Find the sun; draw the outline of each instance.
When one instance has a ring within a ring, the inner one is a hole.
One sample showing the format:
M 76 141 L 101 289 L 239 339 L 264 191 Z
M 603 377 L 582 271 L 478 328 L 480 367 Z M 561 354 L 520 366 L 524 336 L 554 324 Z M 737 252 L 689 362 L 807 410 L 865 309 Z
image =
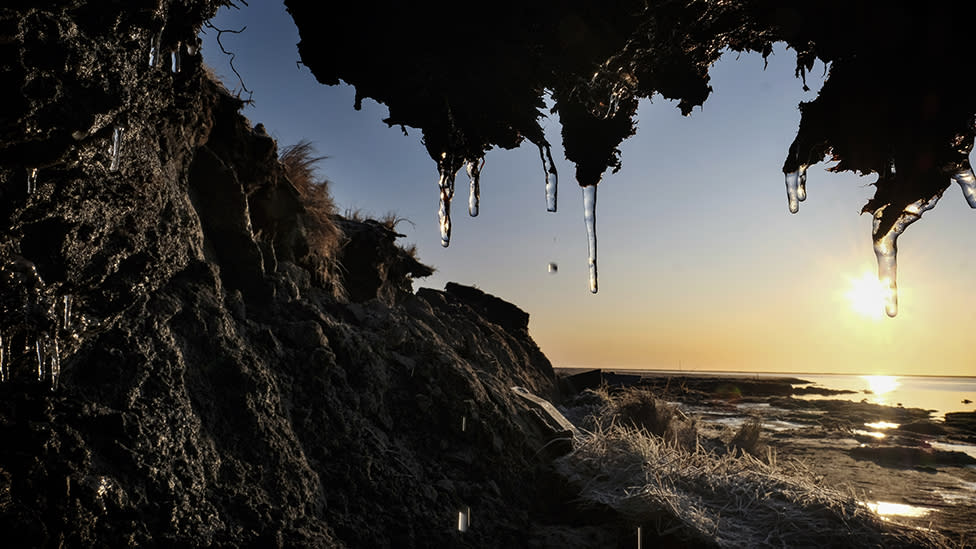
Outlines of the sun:
M 851 279 L 849 288 L 845 295 L 854 311 L 866 317 L 880 319 L 884 313 L 886 298 L 886 289 L 874 274 L 865 271 L 860 278 Z

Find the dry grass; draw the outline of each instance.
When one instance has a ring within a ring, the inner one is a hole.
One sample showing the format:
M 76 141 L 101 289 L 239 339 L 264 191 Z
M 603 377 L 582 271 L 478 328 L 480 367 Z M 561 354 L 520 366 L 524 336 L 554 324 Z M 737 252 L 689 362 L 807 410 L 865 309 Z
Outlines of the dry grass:
M 329 190 L 329 181 L 316 175 L 317 165 L 327 157 L 316 155 L 310 142 L 303 140 L 295 144 L 281 149 L 279 160 L 288 179 L 299 193 L 304 207 L 303 220 L 309 247 L 310 261 L 320 281 L 330 286 L 337 298 L 345 294 L 341 287 L 337 257 L 343 242 L 343 234 L 334 220 L 337 209 Z
M 949 547 L 948 540 L 934 532 L 917 530 L 880 519 L 859 502 L 855 496 L 821 484 L 817 477 L 799 461 L 778 464 L 772 451 L 764 461 L 748 453 L 707 451 L 700 444 L 690 448 L 653 433 L 643 421 L 650 419 L 651 425 L 661 425 L 661 404 L 627 393 L 611 396 L 604 391 L 606 412 L 591 423 L 591 430 L 577 441 L 575 451 L 556 462 L 563 475 L 581 487 L 581 501 L 613 507 L 625 518 L 659 534 L 680 538 L 690 545 L 715 544 L 721 547 L 793 547 L 797 546 L 892 547 L 906 546 Z M 677 414 L 671 414 L 671 424 L 686 421 Z M 631 416 L 626 419 L 613 413 L 621 409 Z M 743 434 L 742 444 L 753 440 L 752 434 Z M 754 433 L 755 426 L 748 426 L 748 433 Z M 642 409 L 634 416 L 633 408 Z M 675 431 L 665 427 L 663 432 Z

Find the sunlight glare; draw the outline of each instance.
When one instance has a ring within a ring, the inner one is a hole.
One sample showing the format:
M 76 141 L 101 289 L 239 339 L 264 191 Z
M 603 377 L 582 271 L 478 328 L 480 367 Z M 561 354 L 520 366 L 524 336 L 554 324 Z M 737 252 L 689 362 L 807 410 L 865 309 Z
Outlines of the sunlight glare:
M 889 291 L 878 279 L 876 275 L 866 271 L 861 277 L 850 280 L 850 287 L 845 295 L 854 311 L 864 316 L 876 319 L 880 319 L 885 311 L 886 296 Z
M 871 392 L 875 395 L 879 396 L 894 391 L 900 384 L 897 376 L 874 375 L 869 376 L 863 376 L 863 378 L 867 383 Z

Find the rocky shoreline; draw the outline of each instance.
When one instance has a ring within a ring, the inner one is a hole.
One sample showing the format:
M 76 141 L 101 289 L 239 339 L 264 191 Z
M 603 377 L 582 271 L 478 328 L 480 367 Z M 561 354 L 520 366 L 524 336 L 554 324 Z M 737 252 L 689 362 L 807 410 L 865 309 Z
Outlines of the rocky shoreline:
M 927 410 L 830 399 L 803 399 L 805 380 L 790 377 L 680 376 L 665 374 L 637 376 L 624 374 L 560 371 L 563 387 L 591 385 L 596 378 L 617 388 L 642 387 L 652 392 L 656 397 L 677 404 L 685 414 L 699 419 L 698 430 L 705 437 L 719 438 L 748 421 L 757 420 L 763 425 L 761 443 L 781 461 L 793 459 L 814 471 L 826 484 L 854 492 L 865 505 L 875 505 L 886 519 L 916 527 L 934 529 L 965 546 L 976 538 L 976 456 L 976 424 L 971 413 L 949 413 L 944 421 L 933 419 Z M 818 394 L 842 394 L 829 389 L 821 389 Z

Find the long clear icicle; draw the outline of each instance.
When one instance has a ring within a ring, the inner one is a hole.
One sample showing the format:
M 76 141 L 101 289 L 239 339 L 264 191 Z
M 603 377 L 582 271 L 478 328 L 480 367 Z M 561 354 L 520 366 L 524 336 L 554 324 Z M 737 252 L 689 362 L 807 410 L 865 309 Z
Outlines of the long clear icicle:
M 57 388 L 61 369 L 60 360 L 60 351 L 58 341 L 59 340 L 55 337 L 52 342 L 53 352 L 50 369 L 51 385 L 52 390 Z
M 0 383 L 8 381 L 9 374 L 7 373 L 6 356 L 4 347 L 4 343 L 2 335 L 0 335 Z
M 439 211 L 438 213 L 442 247 L 447 247 L 450 245 L 451 232 L 451 222 L 450 213 L 451 203 L 454 193 L 454 188 L 455 172 L 449 167 L 452 163 L 448 157 L 448 152 L 442 153 L 441 162 L 438 163 L 439 175 Z
M 470 189 L 468 205 L 468 212 L 471 217 L 476 217 L 479 215 L 480 195 L 480 172 L 484 164 L 484 158 L 476 160 L 469 160 L 467 163 L 467 171 L 470 181 Z
M 802 164 L 799 168 L 798 178 L 797 195 L 797 199 L 801 202 L 805 201 L 807 196 L 806 190 L 807 168 L 808 166 Z
M 959 184 L 968 203 L 971 208 L 976 208 L 976 176 L 971 168 L 969 168 L 952 175 L 952 179 Z
M 109 170 L 113 172 L 118 171 L 119 167 L 119 160 L 125 128 L 120 126 L 115 126 L 113 133 L 113 140 L 111 154 L 111 162 Z
M 588 243 L 588 252 L 589 284 L 591 293 L 597 293 L 598 289 L 597 260 L 596 212 L 597 190 L 597 185 L 587 186 L 582 188 L 584 211 L 584 221 L 586 228 Z
M 878 233 L 882 217 L 887 206 L 875 210 L 873 226 L 874 249 L 878 263 L 878 276 L 884 292 L 886 314 L 890 317 L 896 317 L 898 308 L 897 301 L 897 239 L 904 232 L 906 228 L 920 218 L 924 212 L 933 208 L 941 198 L 941 193 L 927 200 L 921 199 L 907 206 L 884 235 Z
M 540 155 L 542 160 L 546 181 L 546 195 L 547 211 L 552 212 L 557 212 L 558 175 L 556 167 L 552 157 L 550 146 L 547 144 L 539 146 Z
M 70 326 L 70 318 L 72 299 L 71 295 L 66 295 L 62 297 L 63 309 L 63 328 L 67 330 Z
M 32 168 L 28 170 L 27 185 L 27 194 L 30 194 L 36 191 L 37 186 L 38 172 L 38 168 Z

